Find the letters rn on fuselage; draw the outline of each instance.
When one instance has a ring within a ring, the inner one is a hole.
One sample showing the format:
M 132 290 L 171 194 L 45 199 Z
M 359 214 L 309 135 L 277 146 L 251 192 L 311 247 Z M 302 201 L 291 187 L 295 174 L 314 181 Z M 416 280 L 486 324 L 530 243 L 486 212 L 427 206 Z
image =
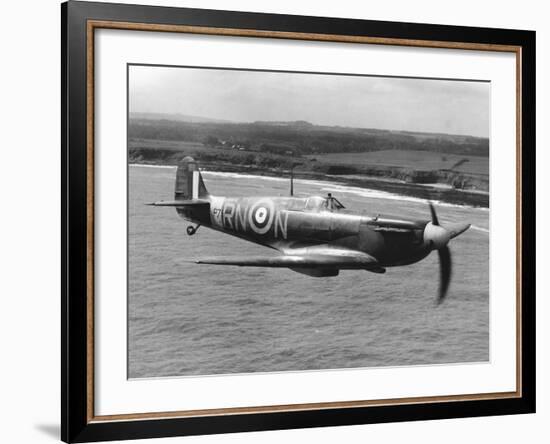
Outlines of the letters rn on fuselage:
M 332 239 L 336 236 L 358 234 L 360 217 L 356 216 L 334 213 L 327 210 L 325 199 L 318 197 L 308 199 L 276 197 L 248 198 L 227 198 L 211 196 L 210 212 L 212 228 L 240 235 L 252 236 L 262 243 L 267 243 L 271 240 L 280 241 L 297 239 L 302 240 L 318 240 L 327 241 Z
M 265 235 L 275 239 L 281 239 L 286 240 L 288 237 L 288 224 L 289 214 L 287 210 L 286 199 L 278 202 L 278 198 L 223 198 L 213 197 L 211 203 L 211 220 L 213 227 L 242 234 L 251 234 L 261 236 Z

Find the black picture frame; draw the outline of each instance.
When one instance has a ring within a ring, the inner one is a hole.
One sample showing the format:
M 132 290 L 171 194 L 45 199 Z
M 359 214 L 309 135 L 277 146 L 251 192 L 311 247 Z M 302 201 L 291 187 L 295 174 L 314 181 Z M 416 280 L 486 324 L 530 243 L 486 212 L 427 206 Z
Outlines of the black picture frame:
M 66 442 L 82 442 L 300 428 L 527 413 L 535 412 L 535 32 L 527 31 L 360 20 L 161 7 L 70 1 L 61 5 L 62 139 L 61 179 L 62 189 L 62 248 L 61 400 L 61 439 Z M 319 409 L 242 413 L 188 417 L 133 419 L 110 421 L 96 420 L 90 412 L 94 402 L 90 398 L 90 376 L 94 365 L 88 360 L 90 339 L 93 329 L 88 296 L 90 289 L 90 186 L 90 165 L 87 148 L 90 142 L 88 97 L 87 80 L 90 75 L 87 42 L 90 20 L 117 22 L 250 30 L 259 30 L 265 32 L 292 33 L 433 42 L 440 42 L 443 47 L 454 42 L 488 45 L 510 45 L 518 48 L 521 59 L 518 73 L 521 79 L 519 158 L 521 183 L 516 198 L 520 199 L 521 215 L 520 252 L 519 258 L 521 305 L 519 310 L 521 371 L 519 377 L 521 392 L 519 396 L 490 399 L 457 400 Z

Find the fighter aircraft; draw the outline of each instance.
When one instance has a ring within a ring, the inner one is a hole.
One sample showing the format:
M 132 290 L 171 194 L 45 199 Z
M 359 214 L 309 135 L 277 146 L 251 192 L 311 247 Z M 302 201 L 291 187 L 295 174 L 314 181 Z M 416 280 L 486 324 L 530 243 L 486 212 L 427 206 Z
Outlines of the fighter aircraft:
M 337 276 L 340 270 L 364 270 L 376 273 L 385 273 L 387 267 L 409 265 L 421 260 L 435 250 L 439 256 L 440 268 L 439 303 L 443 301 L 449 286 L 451 274 L 451 257 L 448 242 L 468 229 L 471 224 L 457 223 L 440 225 L 434 206 L 430 203 L 431 220 L 413 220 L 354 214 L 346 210 L 343 204 L 330 194 L 324 197 L 320 196 L 298 197 L 293 196 L 293 182 L 291 178 L 291 195 L 287 197 L 225 197 L 212 195 L 207 191 L 197 163 L 190 157 L 185 157 L 178 165 L 176 176 L 174 200 L 154 202 L 148 205 L 163 207 L 174 207 L 180 216 L 194 224 L 187 227 L 187 235 L 194 235 L 199 227 L 203 226 L 247 240 L 276 250 L 276 254 L 262 256 L 224 257 L 205 258 L 195 261 L 199 264 L 287 268 L 296 272 L 315 277 Z

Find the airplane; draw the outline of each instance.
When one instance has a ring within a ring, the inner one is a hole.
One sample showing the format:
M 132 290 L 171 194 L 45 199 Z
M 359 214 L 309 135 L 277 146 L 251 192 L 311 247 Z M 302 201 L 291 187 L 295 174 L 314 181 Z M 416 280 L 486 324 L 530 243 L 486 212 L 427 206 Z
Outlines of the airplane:
M 430 201 L 431 220 L 414 220 L 355 214 L 346 210 L 343 204 L 329 193 L 325 196 L 294 197 L 292 177 L 290 196 L 226 197 L 211 195 L 207 190 L 197 163 L 192 157 L 184 157 L 177 166 L 174 200 L 146 204 L 161 207 L 174 207 L 178 215 L 194 224 L 187 227 L 187 235 L 194 235 L 199 227 L 203 226 L 274 249 L 278 253 L 271 255 L 203 258 L 196 261 L 197 264 L 236 266 L 285 268 L 313 277 L 326 277 L 337 276 L 341 270 L 364 270 L 376 273 L 385 273 L 387 267 L 404 266 L 419 262 L 436 249 L 439 256 L 440 270 L 440 281 L 437 302 L 441 303 L 445 298 L 451 279 L 451 255 L 448 245 L 449 241 L 466 231 L 471 225 L 466 223 L 440 224 L 434 207 Z

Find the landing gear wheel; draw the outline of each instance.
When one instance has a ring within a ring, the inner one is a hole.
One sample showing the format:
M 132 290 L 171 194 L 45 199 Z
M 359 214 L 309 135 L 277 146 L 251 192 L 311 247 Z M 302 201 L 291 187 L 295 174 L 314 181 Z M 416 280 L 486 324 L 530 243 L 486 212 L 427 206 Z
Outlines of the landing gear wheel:
M 188 235 L 190 236 L 195 234 L 197 230 L 200 226 L 200 225 L 195 226 L 197 227 L 189 226 L 186 229 Z

